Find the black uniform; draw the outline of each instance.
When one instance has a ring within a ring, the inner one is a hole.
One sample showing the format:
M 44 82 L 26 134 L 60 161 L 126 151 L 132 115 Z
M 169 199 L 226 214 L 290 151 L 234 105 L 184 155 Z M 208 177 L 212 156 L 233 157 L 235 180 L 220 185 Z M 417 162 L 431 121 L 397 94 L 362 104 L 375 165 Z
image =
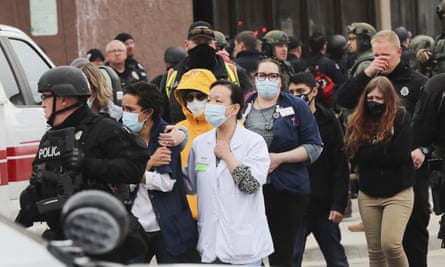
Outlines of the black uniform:
M 121 73 L 114 69 L 113 69 L 118 75 L 120 79 L 121 84 L 121 88 L 123 89 L 129 85 L 140 81 L 143 81 L 148 82 L 146 73 L 139 68 L 130 66 L 126 64 L 125 71 Z M 107 63 L 107 66 L 111 66 Z
M 313 68 L 314 66 L 318 66 L 320 71 L 330 77 L 335 84 L 336 88 L 342 84 L 345 80 L 345 76 L 342 72 L 341 67 L 334 61 L 330 59 L 326 56 L 318 52 L 319 53 L 312 53 L 308 59 L 307 58 L 307 63 L 309 68 Z
M 237 56 L 233 61 L 242 67 L 250 74 L 254 74 L 257 70 L 258 65 L 259 61 L 260 61 L 266 57 L 260 51 L 256 50 L 243 50 L 245 51 L 240 51 L 237 55 Z
M 430 217 L 429 190 L 429 184 L 427 164 L 423 164 L 421 168 L 416 171 L 415 183 L 413 187 L 415 196 L 414 201 L 414 207 L 406 228 L 403 241 L 403 246 L 411 266 L 426 266 L 428 243 L 429 236 L 427 228 Z M 400 97 L 401 103 L 411 115 L 413 115 L 416 104 L 420 97 L 422 87 L 427 80 L 427 77 L 420 73 L 411 69 L 409 66 L 400 63 L 389 75 L 386 75 L 393 84 L 397 92 Z M 366 85 L 372 78 L 366 76 L 364 71 L 347 81 L 337 92 L 337 103 L 342 106 L 348 108 L 355 108 L 359 98 Z M 414 136 L 413 145 L 414 149 L 419 142 Z
M 292 54 L 289 54 L 287 58 L 287 61 L 289 61 L 293 68 L 294 73 L 302 72 L 306 71 L 307 67 L 307 66 L 306 62 L 302 59 Z
M 63 145 L 57 145 L 47 137 L 54 131 L 74 126 L 74 136 L 80 137 L 78 144 L 80 150 L 84 152 L 85 159 L 80 171 L 74 173 L 81 174 L 81 183 L 75 191 L 90 189 L 99 189 L 124 196 L 128 195 L 128 184 L 138 183 L 143 175 L 149 155 L 143 141 L 129 131 L 114 120 L 106 118 L 93 112 L 84 104 L 59 125 L 51 129 L 42 137 L 37 154 L 33 162 L 33 176 L 30 180 L 30 184 L 21 195 L 21 209 L 15 221 L 29 227 L 35 221 L 46 221 L 50 229 L 43 236 L 48 239 L 64 239 L 63 230 L 60 224 L 61 209 L 62 203 L 46 212 L 39 212 L 34 202 L 64 194 L 64 189 L 57 183 L 36 177 L 37 171 L 42 169 L 46 172 L 56 174 L 73 172 L 62 165 Z M 126 242 L 122 243 L 128 248 L 112 253 L 110 259 L 120 261 L 133 257 L 135 252 L 139 251 L 138 246 L 143 246 L 144 242 L 139 239 L 134 246 Z M 130 239 L 140 230 L 143 234 L 143 230 L 133 219 L 131 229 Z
M 415 105 L 420 95 L 421 88 L 428 78 L 420 73 L 411 69 L 410 67 L 400 63 L 387 77 L 393 84 L 401 99 L 401 104 L 408 110 L 411 115 L 413 114 Z M 337 103 L 343 107 L 353 109 L 357 104 L 361 94 L 367 84 L 373 77 L 367 77 L 363 71 L 352 78 L 347 80 L 339 89 L 337 92 Z

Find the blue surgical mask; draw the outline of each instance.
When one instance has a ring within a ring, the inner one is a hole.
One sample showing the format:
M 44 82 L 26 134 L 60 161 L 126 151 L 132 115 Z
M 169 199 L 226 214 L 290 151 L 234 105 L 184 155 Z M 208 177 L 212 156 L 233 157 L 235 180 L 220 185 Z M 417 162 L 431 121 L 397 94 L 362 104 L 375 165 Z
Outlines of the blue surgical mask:
M 223 124 L 226 120 L 225 112 L 227 107 L 222 105 L 210 104 L 206 104 L 205 111 L 205 117 L 208 123 L 210 123 L 214 128 L 218 127 Z
M 137 113 L 123 112 L 122 119 L 122 123 L 135 133 L 139 133 L 139 132 L 142 128 L 144 124 L 144 122 L 139 122 L 138 119 L 140 113 Z
M 267 79 L 263 80 L 256 80 L 256 87 L 258 94 L 262 97 L 266 99 L 270 99 L 274 98 L 277 94 L 279 89 L 279 80 L 272 80 Z

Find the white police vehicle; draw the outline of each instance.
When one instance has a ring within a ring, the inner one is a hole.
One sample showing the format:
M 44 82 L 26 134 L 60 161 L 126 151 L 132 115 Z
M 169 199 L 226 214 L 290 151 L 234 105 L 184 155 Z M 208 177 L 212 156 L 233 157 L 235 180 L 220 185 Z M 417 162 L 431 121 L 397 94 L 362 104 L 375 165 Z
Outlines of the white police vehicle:
M 13 27 L 0 24 L 0 153 L 0 204 L 0 213 L 10 218 L 14 218 L 18 210 L 18 198 L 22 189 L 26 186 L 31 175 L 31 164 L 37 150 L 40 139 L 47 127 L 43 111 L 40 105 L 40 96 L 37 91 L 37 82 L 43 73 L 54 66 L 52 62 L 34 41 L 22 31 Z

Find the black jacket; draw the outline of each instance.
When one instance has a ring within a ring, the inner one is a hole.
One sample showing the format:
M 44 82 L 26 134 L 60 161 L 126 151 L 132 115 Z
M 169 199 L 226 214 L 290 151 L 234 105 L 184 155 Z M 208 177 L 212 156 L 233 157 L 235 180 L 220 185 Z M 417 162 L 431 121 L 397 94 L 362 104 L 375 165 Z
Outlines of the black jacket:
M 246 50 L 244 51 L 240 51 L 237 55 L 237 56 L 233 61 L 242 67 L 246 70 L 248 74 L 252 75 L 253 74 L 257 71 L 258 64 L 261 60 L 265 58 L 265 57 L 260 51 L 256 50 Z
M 413 185 L 414 183 L 415 171 L 411 155 L 412 132 L 411 123 L 411 117 L 409 113 L 403 109 L 399 109 L 394 124 L 394 134 L 390 141 L 386 143 L 368 144 L 360 146 L 352 160 L 358 164 L 358 171 L 360 176 L 359 183 L 360 190 L 372 197 L 390 197 Z
M 343 213 L 347 204 L 348 189 L 349 183 L 349 172 L 347 158 L 343 148 L 343 131 L 339 122 L 334 113 L 317 103 L 314 115 L 317 121 L 321 137 L 324 145 L 323 150 L 320 156 L 313 164 L 308 167 L 311 187 L 311 192 L 309 205 L 307 210 L 310 212 L 318 211 L 327 212 L 334 210 Z
M 428 78 L 420 73 L 412 69 L 408 66 L 400 63 L 387 77 L 393 84 L 401 99 L 401 103 L 411 115 L 413 114 L 415 105 L 420 95 L 421 88 Z M 359 98 L 368 82 L 375 77 L 367 77 L 363 71 L 347 81 L 341 86 L 337 92 L 337 103 L 341 106 L 352 109 L 357 105 Z
M 331 78 L 337 87 L 341 85 L 345 80 L 345 76 L 342 71 L 340 66 L 335 62 L 327 57 L 328 56 L 323 55 L 320 53 L 312 53 L 308 59 L 307 60 L 307 64 L 309 68 L 312 68 L 317 65 L 319 66 L 319 70 Z

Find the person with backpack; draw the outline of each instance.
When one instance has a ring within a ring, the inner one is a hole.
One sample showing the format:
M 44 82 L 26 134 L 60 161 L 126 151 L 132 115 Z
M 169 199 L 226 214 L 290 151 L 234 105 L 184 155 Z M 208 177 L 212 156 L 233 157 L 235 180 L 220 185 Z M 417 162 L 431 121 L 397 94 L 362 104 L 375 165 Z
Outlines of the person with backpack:
M 209 70 L 215 75 L 216 79 L 223 79 L 228 80 L 240 86 L 244 94 L 254 88 L 251 80 L 246 71 L 242 68 L 233 64 L 224 61 L 224 59 L 216 53 L 215 41 L 215 36 L 213 27 L 210 23 L 203 21 L 196 21 L 190 25 L 187 38 L 185 42 L 185 49 L 188 53 L 187 57 L 180 62 L 173 68 L 169 69 L 164 75 L 161 82 L 161 92 L 163 96 L 163 119 L 168 122 L 174 124 L 185 119 L 182 109 L 175 97 L 174 93 L 183 74 L 192 69 L 200 68 Z
M 309 70 L 314 76 L 318 84 L 319 93 L 318 98 L 319 102 L 328 108 L 332 108 L 333 97 L 335 92 L 339 86 L 343 83 L 345 78 L 339 65 L 326 56 L 327 50 L 327 40 L 324 34 L 318 32 L 313 34 L 310 38 L 310 46 L 311 52 L 309 58 L 307 59 L 307 63 Z

